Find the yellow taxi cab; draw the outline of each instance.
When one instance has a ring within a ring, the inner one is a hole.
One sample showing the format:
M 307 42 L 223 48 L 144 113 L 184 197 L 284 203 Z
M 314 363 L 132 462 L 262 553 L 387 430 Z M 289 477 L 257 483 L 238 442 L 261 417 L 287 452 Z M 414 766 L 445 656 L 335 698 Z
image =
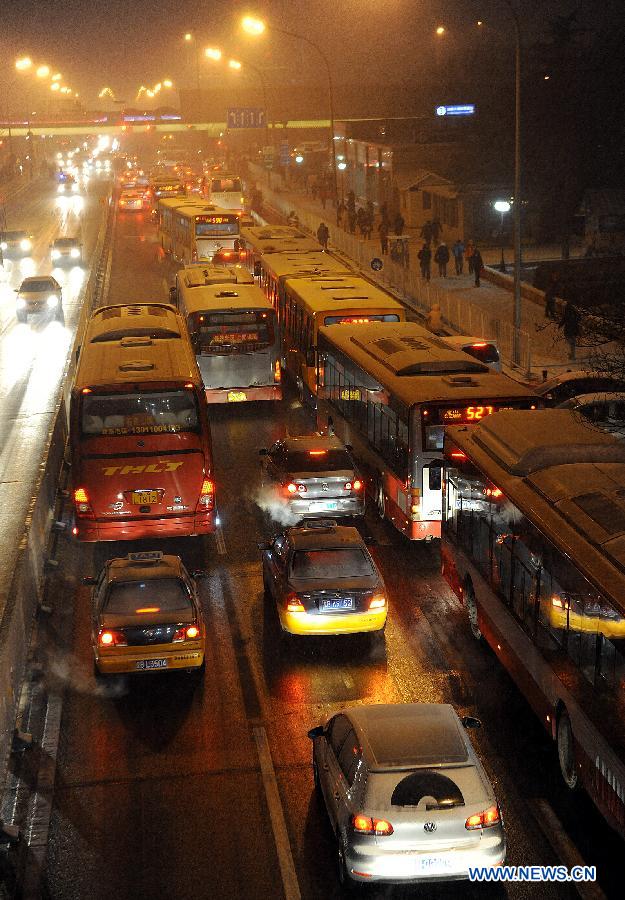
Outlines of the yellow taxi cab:
M 178 555 L 166 555 L 159 551 L 148 551 L 108 560 L 97 578 L 84 578 L 83 583 L 92 585 L 92 642 L 96 674 L 109 674 L 174 670 L 204 670 L 205 626 L 194 580 L 205 572 L 189 574 Z

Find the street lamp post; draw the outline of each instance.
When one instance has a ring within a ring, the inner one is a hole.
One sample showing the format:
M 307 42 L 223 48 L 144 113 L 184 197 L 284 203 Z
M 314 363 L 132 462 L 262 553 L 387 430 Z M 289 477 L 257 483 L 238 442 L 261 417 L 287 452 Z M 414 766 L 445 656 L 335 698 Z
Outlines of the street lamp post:
M 272 31 L 304 42 L 315 49 L 322 59 L 325 65 L 328 81 L 328 90 L 330 125 L 330 145 L 332 165 L 332 180 L 335 205 L 338 205 L 338 192 L 334 119 L 334 98 L 333 83 L 330 64 L 327 56 L 320 46 L 307 37 L 272 25 Z M 257 36 L 263 33 L 265 26 L 261 20 L 245 17 L 242 22 L 242 27 L 247 33 Z
M 501 259 L 499 268 L 502 273 L 506 273 L 506 267 L 504 257 L 504 215 L 510 211 L 511 205 L 508 201 L 496 201 L 493 205 L 495 210 L 500 213 L 501 217 L 500 235 L 501 239 Z
M 519 11 L 515 8 L 510 0 L 505 0 L 513 20 L 515 33 L 515 127 L 514 150 L 514 192 L 513 215 L 513 237 L 514 267 L 513 290 L 514 294 L 512 359 L 516 365 L 520 365 L 521 361 L 521 210 L 522 203 L 521 194 L 521 33 L 519 17 Z

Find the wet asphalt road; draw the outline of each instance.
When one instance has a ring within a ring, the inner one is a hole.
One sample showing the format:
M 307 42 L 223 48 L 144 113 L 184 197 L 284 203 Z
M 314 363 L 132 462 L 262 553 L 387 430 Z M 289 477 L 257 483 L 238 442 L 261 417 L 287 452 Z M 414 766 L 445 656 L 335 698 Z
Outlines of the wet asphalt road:
M 198 583 L 208 628 L 206 674 L 196 687 L 185 673 L 118 678 L 105 688 L 95 684 L 90 644 L 90 589 L 79 582 L 82 575 L 96 573 L 106 558 L 145 548 L 139 544 L 78 545 L 66 536 L 60 540 L 59 569 L 51 578 L 49 598 L 54 611 L 48 623 L 44 675 L 47 686 L 63 691 L 64 704 L 46 874 L 47 897 L 57 900 L 179 898 L 279 898 L 285 896 L 255 736 L 266 732 L 301 897 L 308 899 L 341 897 L 335 874 L 335 849 L 325 814 L 314 797 L 307 730 L 343 706 L 364 702 L 440 701 L 453 703 L 459 713 L 479 716 L 484 726 L 470 734 L 502 805 L 507 828 L 509 865 L 558 863 L 531 813 L 535 799 L 547 799 L 590 864 L 598 864 L 607 891 L 616 897 L 618 856 L 622 849 L 585 798 L 568 796 L 560 785 L 554 751 L 529 708 L 491 653 L 472 642 L 463 612 L 440 575 L 437 547 L 410 544 L 370 514 L 364 526 L 377 542 L 371 548 L 388 586 L 390 605 L 385 647 L 372 650 L 357 637 L 306 641 L 286 651 L 279 643 L 274 613 L 263 600 L 258 543 L 269 535 L 268 519 L 254 502 L 260 473 L 257 449 L 288 433 L 304 433 L 314 426 L 309 413 L 292 397 L 277 405 L 213 407 L 212 424 L 217 494 L 223 536 L 165 541 L 159 548 L 180 554 L 189 568 L 206 568 L 210 576 Z M 174 267 L 159 254 L 154 227 L 146 213 L 118 215 L 109 301 L 166 299 Z M 479 886 L 458 885 L 369 890 L 369 897 L 466 897 L 486 894 Z M 567 886 L 514 884 L 503 889 L 502 896 L 560 898 L 574 896 Z

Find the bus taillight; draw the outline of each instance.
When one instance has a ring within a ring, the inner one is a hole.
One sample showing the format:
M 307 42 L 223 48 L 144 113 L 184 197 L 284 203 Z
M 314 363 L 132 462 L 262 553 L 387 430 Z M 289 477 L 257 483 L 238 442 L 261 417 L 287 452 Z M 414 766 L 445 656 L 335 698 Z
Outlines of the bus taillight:
M 204 479 L 202 485 L 200 496 L 198 503 L 198 509 L 207 510 L 213 509 L 214 505 L 214 482 L 210 479 Z
M 277 384 L 281 383 L 281 367 L 280 360 L 276 360 L 274 368 L 274 382 Z
M 74 489 L 74 500 L 76 515 L 83 518 L 93 518 L 93 512 L 86 489 L 82 487 Z

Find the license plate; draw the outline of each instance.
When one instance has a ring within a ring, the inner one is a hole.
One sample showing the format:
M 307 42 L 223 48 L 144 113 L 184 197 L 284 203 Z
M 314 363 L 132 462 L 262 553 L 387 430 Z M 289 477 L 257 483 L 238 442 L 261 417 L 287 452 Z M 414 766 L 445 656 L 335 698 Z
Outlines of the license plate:
M 421 857 L 417 863 L 417 868 L 419 872 L 430 872 L 434 873 L 445 872 L 450 866 L 449 860 L 444 857 L 434 856 L 432 857 Z
M 132 503 L 136 505 L 151 505 L 159 503 L 159 491 L 136 491 L 132 493 Z
M 339 598 L 337 599 L 327 599 L 321 601 L 320 609 L 325 612 L 330 611 L 354 610 L 354 598 Z
M 239 402 L 247 400 L 247 396 L 245 392 L 241 391 L 229 391 L 227 397 L 228 402 Z
M 140 660 L 136 662 L 136 669 L 142 670 L 163 669 L 167 668 L 167 659 L 149 659 L 145 660 Z
M 324 510 L 336 510 L 338 505 L 336 501 L 329 501 L 321 500 L 319 501 L 310 501 L 309 506 L 309 511 Z

